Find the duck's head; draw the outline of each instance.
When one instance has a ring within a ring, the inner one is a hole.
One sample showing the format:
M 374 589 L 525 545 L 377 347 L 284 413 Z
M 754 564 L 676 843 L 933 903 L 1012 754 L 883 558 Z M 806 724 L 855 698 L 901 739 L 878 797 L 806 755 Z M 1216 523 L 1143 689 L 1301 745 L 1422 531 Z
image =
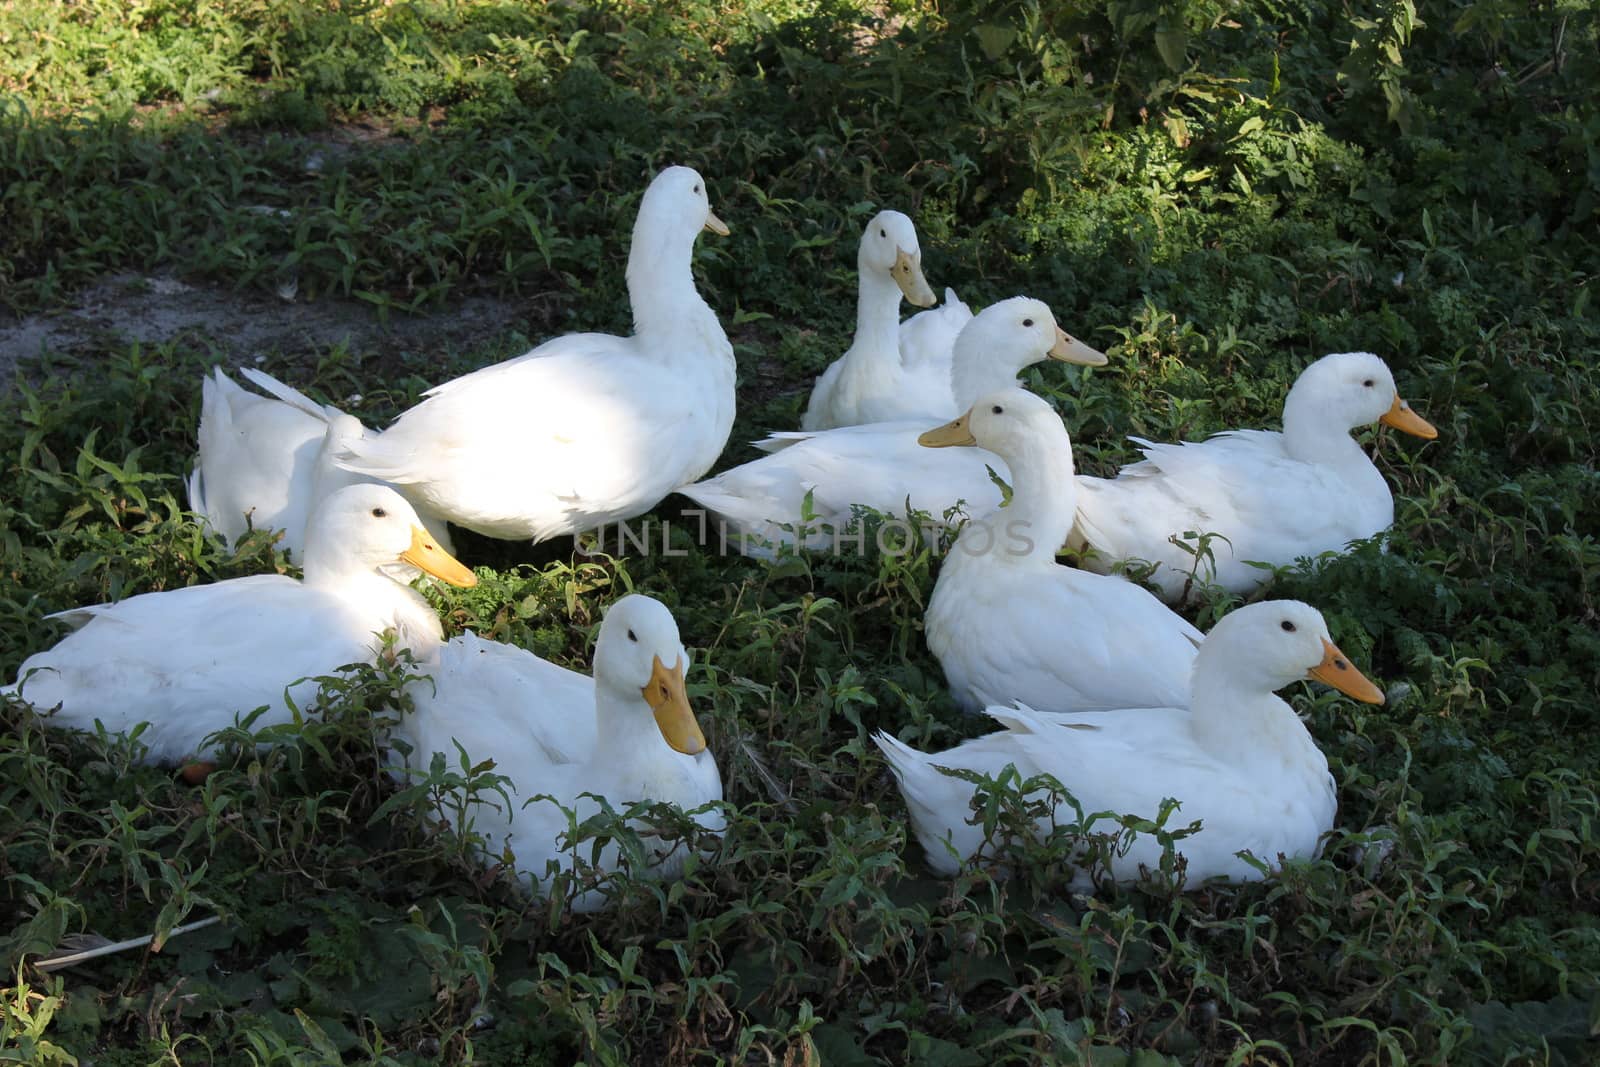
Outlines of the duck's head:
M 635 705 L 640 697 L 652 713 L 656 727 L 671 748 L 693 756 L 705 750 L 706 741 L 687 699 L 684 677 L 689 661 L 680 639 L 677 625 L 669 609 L 651 597 L 635 594 L 619 599 L 604 616 L 593 657 L 596 684 L 620 699 L 624 706 Z
M 696 170 L 683 166 L 672 166 L 660 172 L 646 190 L 640 209 L 639 221 L 660 220 L 667 224 L 680 224 L 690 238 L 704 229 L 722 236 L 727 236 L 730 230 L 711 209 L 707 184 Z
M 1047 401 L 1020 388 L 1012 387 L 985 395 L 964 414 L 951 422 L 921 434 L 917 441 L 926 447 L 977 446 L 993 452 L 1009 461 L 1024 450 L 1028 442 L 1052 435 L 1063 435 L 1064 431 L 1060 417 Z
M 1024 368 L 1047 359 L 1099 367 L 1108 361 L 1105 355 L 1060 328 L 1051 310 L 1044 302 L 1023 295 L 994 303 L 977 314 L 964 326 L 955 343 L 958 365 L 984 364 L 998 369 L 1008 377 L 1013 377 Z
M 322 499 L 307 521 L 305 570 L 309 579 L 318 573 L 354 570 L 392 571 L 397 566 L 418 569 L 455 586 L 470 587 L 477 585 L 476 575 L 439 547 L 425 529 L 411 505 L 390 487 L 373 484 L 359 484 L 338 489 Z
M 1321 612 L 1303 602 L 1288 600 L 1262 601 L 1237 609 L 1217 622 L 1201 646 L 1201 657 L 1226 656 L 1228 674 L 1237 683 L 1253 688 L 1258 684 L 1265 690 L 1277 690 L 1292 682 L 1309 678 L 1321 681 L 1364 703 L 1383 704 L 1383 693 L 1357 670 L 1346 655 L 1333 643 Z
M 858 269 L 864 275 L 871 273 L 889 276 L 899 288 L 907 301 L 916 306 L 929 308 L 937 301 L 923 274 L 920 249 L 916 231 L 911 219 L 900 211 L 886 210 L 875 216 L 864 230 L 858 253 Z
M 1413 411 L 1399 395 L 1391 371 L 1381 358 L 1371 353 L 1353 352 L 1327 355 L 1311 364 L 1298 378 L 1286 403 L 1285 422 L 1289 421 L 1291 408 L 1302 404 L 1321 413 L 1320 417 L 1336 423 L 1343 429 L 1352 429 L 1378 421 L 1406 433 L 1428 440 L 1438 437 L 1437 429 Z

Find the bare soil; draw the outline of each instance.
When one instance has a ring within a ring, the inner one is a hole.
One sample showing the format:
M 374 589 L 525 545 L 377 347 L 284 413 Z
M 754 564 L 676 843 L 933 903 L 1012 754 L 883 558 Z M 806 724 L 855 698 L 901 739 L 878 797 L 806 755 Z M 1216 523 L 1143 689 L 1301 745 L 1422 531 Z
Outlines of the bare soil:
M 479 347 L 515 330 L 539 338 L 547 327 L 536 300 L 515 301 L 488 296 L 467 296 L 453 301 L 449 308 L 415 316 L 391 315 L 385 323 L 367 304 L 334 298 L 307 302 L 190 283 L 169 274 L 125 273 L 106 277 L 81 292 L 73 305 L 20 319 L 0 318 L 0 394 L 8 390 L 16 370 L 42 354 L 86 354 L 133 342 L 160 344 L 177 341 L 211 348 L 223 363 L 239 364 L 264 354 L 287 356 L 322 351 L 340 343 L 357 352 L 459 350 Z

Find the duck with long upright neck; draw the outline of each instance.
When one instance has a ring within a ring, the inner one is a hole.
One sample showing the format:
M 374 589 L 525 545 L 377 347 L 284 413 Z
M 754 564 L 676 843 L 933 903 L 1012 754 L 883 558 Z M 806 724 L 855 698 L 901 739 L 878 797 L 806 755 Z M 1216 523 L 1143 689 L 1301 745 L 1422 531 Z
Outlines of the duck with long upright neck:
M 1425 440 L 1436 439 L 1438 431 L 1399 397 L 1391 372 L 1382 359 L 1370 353 L 1343 353 L 1324 356 L 1303 370 L 1285 400 L 1282 432 L 1243 430 L 1222 433 L 1200 443 L 1156 444 L 1134 437 L 1147 458 L 1124 468 L 1115 479 L 1080 478 L 1076 537 L 1093 549 L 1084 565 L 1104 572 L 1120 560 L 1144 560 L 1158 565 L 1150 577 L 1170 603 L 1182 599 L 1196 577 L 1244 596 L 1270 579 L 1270 567 L 1290 566 L 1300 558 L 1345 550 L 1351 541 L 1372 537 L 1393 524 L 1393 497 L 1380 472 L 1349 432 L 1376 421 Z M 1205 553 L 1193 535 L 1214 534 Z
M 937 411 L 951 404 L 948 374 L 909 373 L 901 360 L 900 298 L 925 308 L 936 301 L 921 269 L 921 252 L 915 228 L 909 216 L 888 209 L 875 216 L 865 227 L 858 249 L 858 279 L 857 326 L 851 346 L 816 379 L 801 426 L 807 431 L 919 417 L 931 409 Z
M 210 753 L 204 739 L 257 707 L 267 707 L 255 728 L 292 721 L 291 706 L 308 707 L 318 688 L 317 679 L 353 662 L 372 662 L 382 649 L 384 632 L 424 664 L 436 656 L 443 638 L 437 612 L 406 583 L 421 571 L 463 588 L 477 584 L 474 575 L 435 544 L 409 505 L 390 488 L 367 484 L 338 489 L 319 502 L 307 525 L 303 579 L 265 574 L 135 596 L 120 602 L 68 610 L 52 616 L 80 627 L 53 647 L 24 661 L 16 685 L 0 689 L 43 709 L 55 709 L 48 724 L 88 730 L 101 721 L 110 732 L 127 732 L 140 723 L 150 724 L 140 737 L 149 762 L 168 763 Z
M 776 433 L 757 446 L 773 449 L 772 454 L 679 490 L 717 515 L 745 551 L 765 555 L 775 545 L 802 543 L 814 549 L 846 543 L 840 536 L 859 507 L 903 516 L 907 509 L 926 513 L 934 525 L 962 504 L 975 515 L 997 507 L 1002 495 L 990 475 L 1008 476 L 1001 458 L 980 450 L 934 453 L 916 444 L 927 421 L 905 420 L 805 433 Z M 1018 296 L 987 307 L 966 326 L 957 341 L 951 372 L 951 390 L 966 404 L 994 389 L 1014 386 L 1021 370 L 1046 358 L 1089 365 L 1103 365 L 1105 357 L 1062 331 L 1045 303 Z M 804 523 L 807 494 L 811 507 L 811 522 Z
M 963 410 L 949 387 L 955 340 L 973 317 L 972 309 L 947 287 L 943 306 L 932 308 L 935 298 L 922 272 L 920 243 L 911 219 L 898 211 L 879 212 L 866 226 L 858 250 L 858 284 L 857 325 L 851 347 L 817 378 L 801 426 L 806 431 L 917 418 L 950 418 Z M 924 309 L 903 322 L 899 320 L 900 297 Z
M 1059 565 L 1055 559 L 1074 518 L 1076 495 L 1071 442 L 1059 416 L 1045 400 L 1014 387 L 981 398 L 965 416 L 920 436 L 927 447 L 976 446 L 1000 456 L 1010 469 L 1012 493 L 1009 504 L 967 524 L 943 560 L 925 618 L 926 641 L 942 665 L 953 696 L 967 711 L 1018 701 L 1042 711 L 1057 712 L 1183 704 L 1187 699 L 1189 673 L 1201 633 L 1144 589 L 1120 577 L 1100 575 Z
M 414 709 L 395 731 L 411 751 L 394 762 L 425 770 L 438 752 L 454 767 L 465 751 L 469 765 L 493 758 L 496 771 L 509 779 L 505 795 L 485 792 L 469 802 L 458 792 L 442 808 L 458 832 L 468 829 L 480 836 L 484 855 L 494 859 L 511 852 L 517 872 L 531 888 L 543 883 L 550 865 L 571 870 L 576 844 L 560 842 L 570 825 L 565 808 L 581 821 L 598 812 L 597 795 L 619 811 L 638 801 L 662 801 L 692 813 L 707 830 L 720 831 L 725 820 L 712 805 L 722 797 L 720 774 L 688 702 L 683 676 L 690 663 L 671 613 L 660 602 L 639 594 L 619 599 L 606 614 L 595 645 L 593 679 L 549 663 L 521 649 L 465 634 L 446 644 L 431 685 L 413 689 Z M 648 858 L 650 872 L 656 877 L 674 878 L 686 857 L 683 845 L 664 846 Z M 608 844 L 595 864 L 602 873 L 617 867 L 619 850 Z M 592 910 L 605 900 L 593 889 L 577 897 L 577 910 Z
M 643 514 L 677 486 L 702 476 L 721 454 L 734 420 L 736 360 L 714 312 L 697 293 L 691 265 L 696 236 L 704 229 L 726 234 L 727 228 L 711 211 L 705 181 L 688 167 L 663 170 L 643 194 L 626 272 L 636 331 L 629 337 L 590 333 L 560 336 L 513 360 L 494 365 L 438 386 L 383 433 L 352 441 L 340 465 L 396 484 L 438 515 L 488 536 L 540 540 L 595 528 Z
M 1188 889 L 1214 878 L 1248 882 L 1279 868 L 1282 859 L 1315 857 L 1337 811 L 1336 789 L 1325 758 L 1291 706 L 1273 692 L 1303 677 L 1321 681 L 1362 702 L 1382 704 L 1383 694 L 1355 668 L 1331 640 L 1320 612 L 1298 601 L 1266 601 L 1236 610 L 1215 624 L 1196 656 L 1189 705 L 1048 717 L 1025 707 L 989 707 L 986 712 L 1006 728 L 938 754 L 922 754 L 881 731 L 874 738 L 897 778 L 911 816 L 912 827 L 934 869 L 948 876 L 981 850 L 985 831 L 970 815 L 975 783 L 940 772 L 943 767 L 996 776 L 1010 765 L 1025 779 L 1048 773 L 1073 795 L 1083 813 L 1108 812 L 1154 820 L 1169 797 L 1181 804 L 1169 828 L 1200 822 L 1198 831 L 1175 842 Z M 1141 833 L 1107 856 L 1108 874 L 1117 883 L 1136 882 L 1160 870 L 1164 849 L 1155 835 Z M 1074 813 L 1063 804 L 1038 829 L 1073 821 Z M 1080 870 L 1077 881 L 1086 883 L 1090 872 Z

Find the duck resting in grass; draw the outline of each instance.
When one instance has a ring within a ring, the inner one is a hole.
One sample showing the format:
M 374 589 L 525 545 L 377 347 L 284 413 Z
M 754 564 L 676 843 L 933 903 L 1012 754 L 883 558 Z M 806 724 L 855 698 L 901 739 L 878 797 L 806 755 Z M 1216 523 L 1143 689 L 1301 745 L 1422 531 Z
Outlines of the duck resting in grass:
M 936 754 L 923 754 L 882 731 L 874 737 L 901 787 L 915 834 L 935 871 L 951 876 L 983 848 L 984 830 L 971 811 L 974 783 L 942 773 L 941 767 L 996 777 L 1010 765 L 1025 779 L 1048 773 L 1077 800 L 1084 814 L 1106 812 L 1154 820 L 1168 797 L 1181 804 L 1166 826 L 1177 830 L 1197 821 L 1201 828 L 1175 843 L 1187 888 L 1218 878 L 1244 882 L 1262 878 L 1262 868 L 1239 855 L 1247 852 L 1268 869 L 1277 871 L 1283 858 L 1314 858 L 1337 813 L 1337 796 L 1325 757 L 1293 708 L 1274 691 L 1305 677 L 1321 681 L 1362 702 L 1380 704 L 1384 697 L 1332 642 L 1320 612 L 1297 601 L 1265 601 L 1232 611 L 1215 625 L 1197 653 L 1187 706 L 1128 709 L 1067 716 L 1046 716 L 1026 707 L 991 707 L 986 710 L 1004 729 Z M 1154 834 L 1139 833 L 1126 851 L 1112 850 L 1105 873 L 1116 883 L 1134 883 L 1160 870 L 1163 850 Z M 1037 828 L 1040 835 L 1076 819 L 1073 809 L 1063 803 Z M 1080 868 L 1074 883 L 1088 889 L 1092 873 Z
M 689 167 L 671 167 L 656 177 L 643 196 L 633 234 L 626 275 L 636 330 L 628 337 L 590 333 L 559 336 L 523 355 L 439 385 L 383 432 L 350 443 L 340 462 L 346 469 L 394 483 L 424 506 L 459 525 L 492 537 L 541 541 L 631 518 L 648 510 L 677 486 L 693 481 L 712 466 L 726 443 L 734 418 L 735 355 L 715 315 L 696 290 L 691 264 L 696 237 L 703 229 L 725 234 L 728 229 L 711 210 L 706 182 Z
M 849 542 L 837 534 L 849 526 L 857 508 L 869 508 L 892 516 L 911 510 L 925 512 L 936 525 L 961 504 L 973 515 L 998 507 L 1002 493 L 991 476 L 1010 477 L 1003 459 L 980 449 L 935 451 L 917 444 L 928 420 L 903 420 L 813 432 L 775 433 L 756 446 L 772 453 L 679 490 L 718 516 L 746 553 L 770 556 L 773 546 L 800 543 L 815 550 Z M 967 404 L 993 390 L 1014 386 L 1023 369 L 1046 358 L 1098 367 L 1106 357 L 1061 330 L 1047 305 L 1025 296 L 993 303 L 969 322 L 957 341 L 951 369 L 951 390 Z M 813 517 L 800 537 L 808 493 Z
M 1143 588 L 1120 577 L 1095 574 L 1057 564 L 1056 555 L 1072 523 L 1076 495 L 1071 442 L 1058 414 L 1045 400 L 1015 387 L 981 397 L 961 419 L 922 434 L 920 441 L 926 447 L 976 446 L 997 454 L 1009 468 L 1013 495 L 1008 505 L 967 523 L 943 559 L 925 617 L 926 643 L 939 660 L 957 704 L 970 711 L 1019 702 L 1046 713 L 1185 704 L 1199 631 Z
M 902 365 L 899 307 L 902 296 L 916 306 L 929 307 L 936 299 L 923 274 L 917 233 L 910 217 L 890 209 L 873 216 L 863 231 L 858 250 L 858 281 L 857 326 L 851 346 L 816 379 L 801 425 L 807 431 L 917 417 L 952 406 L 947 368 L 928 374 Z M 915 338 L 932 330 L 930 323 L 913 331 Z M 921 343 L 935 344 L 931 337 Z
M 1351 541 L 1375 536 L 1393 524 L 1393 497 L 1380 472 L 1349 432 L 1376 421 L 1426 440 L 1437 438 L 1437 430 L 1401 400 L 1389 368 L 1377 355 L 1356 352 L 1327 355 L 1308 366 L 1290 390 L 1284 407 L 1282 432 L 1237 429 L 1199 442 L 1159 445 L 1135 437 L 1146 459 L 1123 468 L 1115 479 L 1080 477 L 1074 547 L 1087 543 L 1084 566 L 1107 573 L 1118 560 L 1144 560 L 1158 565 L 1150 577 L 1169 603 L 1184 597 L 1194 574 L 1237 595 L 1249 595 L 1268 580 L 1272 572 L 1251 562 L 1287 567 L 1300 558 L 1345 550 Z M 1197 559 L 1189 533 L 1221 535 L 1210 541 L 1211 560 Z
M 393 756 L 395 763 L 425 770 L 436 752 L 444 754 L 447 766 L 457 767 L 463 750 L 470 764 L 493 758 L 495 772 L 508 776 L 507 795 L 487 789 L 470 801 L 457 792 L 444 804 L 442 813 L 458 832 L 469 829 L 479 835 L 485 858 L 514 857 L 514 868 L 530 888 L 544 884 L 549 866 L 570 871 L 576 852 L 589 860 L 589 847 L 561 841 L 570 824 L 563 808 L 573 811 L 580 822 L 600 811 L 594 793 L 619 811 L 636 801 L 665 801 L 694 814 L 698 824 L 720 833 L 725 819 L 712 805 L 723 797 L 720 774 L 686 696 L 684 675 L 690 663 L 671 612 L 656 599 L 631 594 L 617 601 L 604 616 L 595 646 L 593 679 L 553 665 L 522 649 L 464 634 L 445 645 L 433 684 L 413 687 L 414 709 L 395 730 L 411 751 Z M 682 843 L 668 842 L 649 859 L 651 875 L 669 880 L 680 874 L 686 855 Z M 581 892 L 573 907 L 584 912 L 600 907 L 606 898 L 598 888 Z M 602 873 L 617 868 L 619 849 L 608 843 L 595 864 Z
M 477 577 L 434 543 L 409 505 L 392 488 L 363 484 L 337 490 L 319 503 L 307 525 L 303 579 L 263 574 L 139 595 L 115 603 L 71 609 L 51 615 L 78 627 L 56 645 L 25 660 L 16 683 L 1 690 L 47 713 L 47 724 L 92 731 L 98 721 L 111 733 L 126 733 L 142 722 L 149 724 L 141 737 L 148 763 L 172 763 L 211 754 L 204 739 L 257 708 L 266 707 L 254 729 L 293 721 L 289 703 L 309 707 L 319 687 L 315 680 L 356 662 L 374 662 L 388 631 L 422 663 L 436 657 L 443 635 L 437 613 L 408 583 L 421 571 L 462 588 L 476 585 Z

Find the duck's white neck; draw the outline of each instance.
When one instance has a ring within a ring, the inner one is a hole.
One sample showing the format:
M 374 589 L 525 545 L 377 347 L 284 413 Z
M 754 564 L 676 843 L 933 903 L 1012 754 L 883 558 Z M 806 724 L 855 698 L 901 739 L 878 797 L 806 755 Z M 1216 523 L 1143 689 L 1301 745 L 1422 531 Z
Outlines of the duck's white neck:
M 1057 551 L 1065 542 L 1075 516 L 1077 491 L 1070 438 L 1059 426 L 1053 431 L 1026 435 L 1016 442 L 1005 458 L 1011 474 L 1013 495 L 1010 504 L 987 517 L 995 540 L 994 557 L 1007 561 L 1039 560 L 1054 561 Z M 973 530 L 974 538 L 982 532 Z
M 373 587 L 367 585 L 368 580 L 382 581 L 395 584 L 378 572 L 371 562 L 354 558 L 346 551 L 331 550 L 325 538 L 318 537 L 314 527 L 308 533 L 302 559 L 303 580 L 306 584 L 329 589 L 348 586 Z
M 963 345 L 958 343 L 952 355 L 951 368 L 952 393 L 958 412 L 964 412 L 983 396 L 1016 386 L 1022 369 L 1039 360 L 1031 356 L 1021 363 L 1013 356 L 987 350 L 977 343 Z
M 720 329 L 714 314 L 697 291 L 691 269 L 695 235 L 681 233 L 682 228 L 658 225 L 642 217 L 634 231 L 626 275 L 636 334 L 643 336 L 670 334 L 690 330 Z M 661 353 L 670 356 L 676 349 L 664 345 Z
M 1351 427 L 1320 400 L 1315 390 L 1302 378 L 1291 389 L 1285 401 L 1283 416 L 1283 431 L 1286 449 L 1292 457 L 1303 462 L 1327 464 L 1342 467 L 1370 463 L 1364 452 L 1351 436 Z
M 617 689 L 596 680 L 596 741 L 590 764 L 605 770 L 606 774 L 639 790 L 639 795 L 609 798 L 615 805 L 644 799 L 672 799 L 656 796 L 650 785 L 661 776 L 658 769 L 667 764 L 678 754 L 669 746 L 656 725 L 652 714 L 638 690 Z
M 859 284 L 856 330 L 850 347 L 843 357 L 840 375 L 854 389 L 881 389 L 891 385 L 899 373 L 899 315 L 901 291 L 890 276 L 861 261 L 858 265 Z
M 335 594 L 370 615 L 374 633 L 393 628 L 399 645 L 410 649 L 419 662 L 433 660 L 443 640 L 443 631 L 437 613 L 419 593 L 402 582 L 418 572 L 396 563 L 397 580 L 373 569 L 337 559 L 330 561 L 313 553 L 314 545 L 307 545 L 303 582 L 306 586 Z
M 1191 679 L 1191 723 L 1200 744 L 1214 758 L 1233 765 L 1273 769 L 1288 768 L 1326 774 L 1326 761 L 1291 706 L 1273 692 L 1274 683 L 1282 680 L 1261 678 L 1240 665 L 1228 650 L 1208 641 L 1197 651 Z

